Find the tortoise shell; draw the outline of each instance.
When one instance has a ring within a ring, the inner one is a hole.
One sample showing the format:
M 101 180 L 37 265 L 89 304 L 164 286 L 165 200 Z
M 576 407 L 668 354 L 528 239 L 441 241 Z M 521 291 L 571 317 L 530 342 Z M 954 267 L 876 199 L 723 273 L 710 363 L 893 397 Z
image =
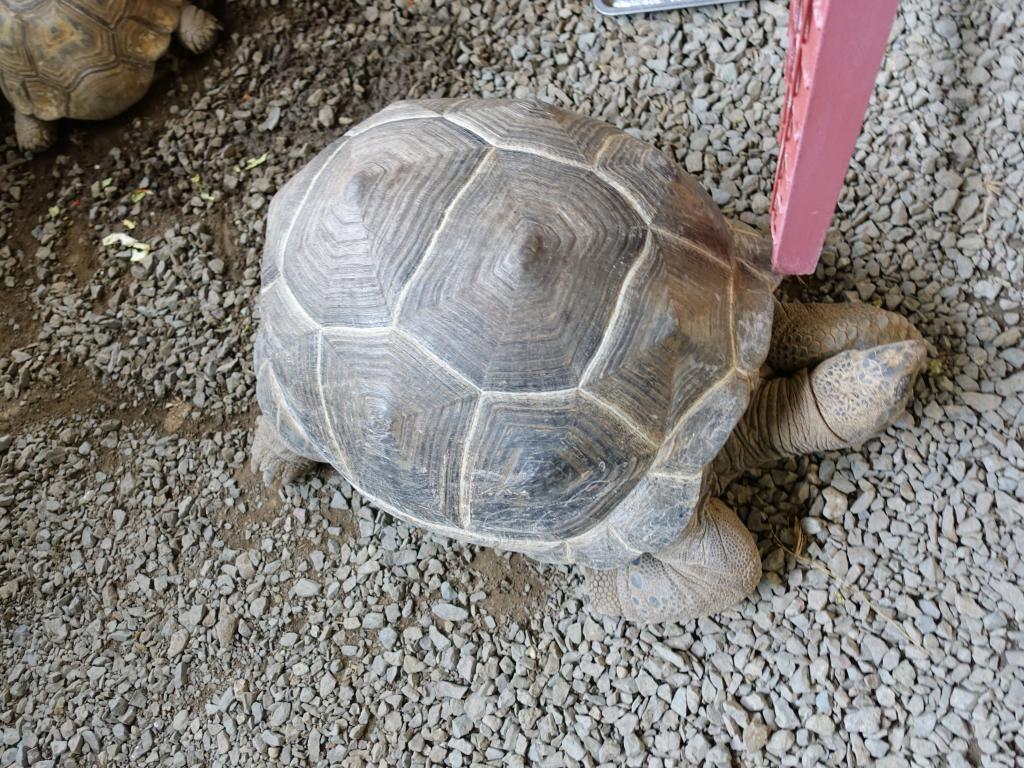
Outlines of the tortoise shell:
M 306 165 L 271 201 L 262 273 L 261 318 L 255 353 L 260 408 L 296 453 L 334 465 L 364 495 L 400 518 L 457 538 L 528 553 L 540 559 L 609 568 L 664 546 L 678 536 L 702 498 L 705 470 L 742 414 L 768 347 L 773 306 L 767 244 L 744 228 L 730 226 L 701 187 L 666 155 L 612 126 L 536 102 L 497 100 L 400 101 L 353 128 Z
M 155 61 L 166 52 L 181 12 L 182 0 L 0 0 L 0 89 L 17 110 L 47 121 L 68 117 L 79 119 L 105 119 L 120 113 L 143 97 L 153 78 Z

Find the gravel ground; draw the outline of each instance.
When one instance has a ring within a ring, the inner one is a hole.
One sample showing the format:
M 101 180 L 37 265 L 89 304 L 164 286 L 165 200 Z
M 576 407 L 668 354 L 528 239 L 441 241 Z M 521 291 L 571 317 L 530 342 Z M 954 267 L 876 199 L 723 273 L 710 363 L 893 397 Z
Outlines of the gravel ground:
M 711 620 L 643 629 L 590 614 L 577 573 L 424 535 L 371 508 L 329 471 L 267 494 L 246 467 L 255 410 L 251 348 L 264 216 L 270 196 L 299 166 L 351 124 L 400 96 L 531 95 L 608 120 L 674 153 L 730 214 L 765 228 L 776 145 L 786 13 L 781 1 L 609 21 L 582 2 L 332 2 L 238 0 L 219 7 L 228 31 L 217 50 L 200 59 L 174 53 L 147 99 L 129 114 L 103 125 L 63 125 L 59 151 L 26 161 L 7 137 L 0 162 L 0 766 L 529 765 L 1021 765 L 1024 698 L 1022 557 L 1024 349 L 1021 344 L 1024 14 L 995 2 L 905 0 L 819 273 L 783 285 L 788 296 L 878 302 L 912 317 L 934 348 L 907 417 L 858 451 L 806 457 L 742 479 L 727 498 L 759 538 L 766 574 L 753 598 Z M 151 249 L 100 244 L 113 231 L 127 233 Z

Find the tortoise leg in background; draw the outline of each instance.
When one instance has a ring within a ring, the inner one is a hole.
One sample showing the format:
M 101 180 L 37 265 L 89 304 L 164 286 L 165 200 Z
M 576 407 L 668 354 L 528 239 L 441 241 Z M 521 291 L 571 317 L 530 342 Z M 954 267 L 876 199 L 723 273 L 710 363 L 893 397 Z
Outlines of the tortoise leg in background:
M 46 150 L 56 142 L 57 130 L 55 121 L 44 121 L 20 111 L 15 111 L 15 129 L 18 145 L 22 150 L 37 152 Z
M 203 53 L 212 46 L 221 27 L 216 18 L 211 14 L 191 4 L 185 4 L 182 8 L 177 31 L 178 38 L 184 46 L 194 53 Z
M 617 570 L 601 571 L 584 568 L 591 605 L 598 613 L 623 616 L 628 620 L 644 623 L 675 621 L 682 622 L 724 610 L 748 596 L 758 584 L 761 574 L 761 560 L 753 537 L 731 509 L 718 499 L 712 499 L 696 512 L 688 525 L 672 544 L 655 554 L 645 554 Z
M 840 352 L 857 349 L 862 350 L 901 341 L 921 340 L 921 335 L 908 320 L 900 315 L 867 304 L 775 303 L 771 342 L 766 364 L 775 373 L 792 373 L 800 369 L 809 368 Z
M 287 446 L 267 417 L 261 415 L 257 421 L 257 427 L 251 450 L 251 468 L 254 473 L 261 475 L 265 484 L 269 484 L 279 479 L 285 483 L 291 482 L 305 474 L 318 463 L 301 455 Z

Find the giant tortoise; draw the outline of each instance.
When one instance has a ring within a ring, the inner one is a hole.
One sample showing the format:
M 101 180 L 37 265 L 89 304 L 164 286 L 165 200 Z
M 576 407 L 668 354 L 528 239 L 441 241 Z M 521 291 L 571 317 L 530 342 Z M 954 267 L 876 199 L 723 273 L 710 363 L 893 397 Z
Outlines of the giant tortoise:
M 927 348 L 906 319 L 870 305 L 782 304 L 774 300 L 769 241 L 741 223 L 727 221 L 703 189 L 669 157 L 621 130 L 538 102 L 496 100 L 405 100 L 371 116 L 321 152 L 276 194 L 269 209 L 255 358 L 260 409 L 251 462 L 266 480 L 295 478 L 317 462 L 331 464 L 367 498 L 398 518 L 446 536 L 584 567 L 594 608 L 640 622 L 683 620 L 723 609 L 749 594 L 761 577 L 755 540 L 718 495 L 739 471 L 789 455 L 851 446 L 883 430 L 903 411 Z

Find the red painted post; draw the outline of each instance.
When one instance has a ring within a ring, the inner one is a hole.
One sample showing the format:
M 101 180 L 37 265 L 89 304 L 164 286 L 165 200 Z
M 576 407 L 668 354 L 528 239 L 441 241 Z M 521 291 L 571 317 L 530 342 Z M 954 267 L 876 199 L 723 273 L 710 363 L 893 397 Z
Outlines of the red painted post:
M 809 274 L 814 272 L 858 136 L 896 12 L 898 0 L 791 0 L 786 71 L 786 90 L 780 124 L 779 157 L 772 197 L 771 220 L 774 271 L 783 274 Z

